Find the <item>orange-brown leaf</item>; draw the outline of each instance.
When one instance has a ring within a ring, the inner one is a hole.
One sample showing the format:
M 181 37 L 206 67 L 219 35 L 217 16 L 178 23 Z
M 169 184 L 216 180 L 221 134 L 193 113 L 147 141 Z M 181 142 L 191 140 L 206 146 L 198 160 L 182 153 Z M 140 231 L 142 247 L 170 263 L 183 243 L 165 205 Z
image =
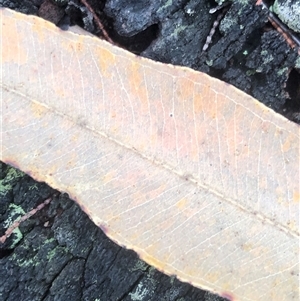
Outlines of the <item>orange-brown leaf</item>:
M 168 274 L 173 274 L 197 286 L 240 300 L 299 300 L 298 282 L 299 266 L 299 127 L 278 115 L 236 88 L 198 72 L 185 68 L 162 64 L 138 57 L 95 38 L 62 31 L 47 22 L 31 16 L 25 16 L 5 9 L 1 11 L 3 33 L 1 37 L 3 77 L 2 81 L 3 105 L 2 160 L 18 167 L 24 171 L 60 190 L 68 192 L 82 207 L 96 224 L 103 228 L 108 236 L 120 244 L 133 249 L 146 261 Z

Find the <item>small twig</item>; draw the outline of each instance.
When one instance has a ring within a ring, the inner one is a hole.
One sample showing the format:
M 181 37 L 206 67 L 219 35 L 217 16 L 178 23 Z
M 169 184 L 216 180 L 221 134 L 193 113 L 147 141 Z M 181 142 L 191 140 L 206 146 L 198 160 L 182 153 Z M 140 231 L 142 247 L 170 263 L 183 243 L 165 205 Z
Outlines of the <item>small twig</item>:
M 298 52 L 300 55 L 300 39 L 284 24 L 269 10 L 269 8 L 266 3 L 262 0 L 257 0 L 255 5 L 261 5 L 263 8 L 268 10 L 268 19 L 269 21 L 272 25 L 284 38 L 290 47 L 293 48 L 297 47 L 298 48 Z M 219 10 L 222 9 L 221 13 L 218 16 L 216 20 L 213 24 L 213 26 L 207 38 L 202 50 L 205 52 L 209 46 L 212 40 L 212 38 L 216 30 L 216 29 L 224 15 L 228 9 L 229 2 L 226 2 L 214 8 L 210 9 L 209 13 L 214 13 Z
M 28 219 L 32 216 L 37 212 L 44 208 L 45 206 L 49 204 L 56 195 L 52 195 L 54 196 L 47 198 L 44 202 L 40 204 L 35 208 L 30 211 L 20 218 L 15 221 L 6 231 L 4 235 L 0 237 L 0 243 L 4 243 L 6 240 L 12 233 L 18 226 L 19 228 L 20 223 Z
M 280 34 L 282 34 L 288 44 L 293 48 L 297 46 L 300 46 L 300 40 L 294 35 L 293 35 L 287 27 L 271 12 L 270 12 L 268 18 L 270 22 Z
M 231 2 L 227 1 L 223 3 L 222 4 L 215 7 L 209 10 L 209 13 L 212 14 L 219 10 L 223 9 L 223 8 L 228 6 L 230 3 Z
M 86 0 L 81 0 L 81 1 L 87 8 L 92 14 L 94 18 L 95 21 L 102 32 L 103 35 L 107 41 L 114 45 L 115 45 L 114 41 L 110 38 L 108 34 L 100 20 L 93 9 L 88 3 Z
M 217 17 L 217 19 L 215 20 L 211 29 L 208 36 L 207 35 L 206 41 L 202 49 L 202 52 L 205 52 L 208 48 L 212 41 L 212 38 L 221 20 L 224 16 L 226 12 L 228 9 L 229 2 L 226 2 L 212 9 L 210 9 L 209 13 L 214 13 L 219 10 L 222 9 L 222 10 Z
M 284 38 L 290 47 L 293 48 L 297 47 L 298 48 L 298 52 L 300 55 L 300 40 L 297 36 L 293 34 L 291 30 L 276 17 L 269 9 L 269 8 L 266 3 L 265 4 L 263 0 L 258 0 L 255 5 L 260 5 L 264 8 L 268 10 L 268 19 L 272 25 Z

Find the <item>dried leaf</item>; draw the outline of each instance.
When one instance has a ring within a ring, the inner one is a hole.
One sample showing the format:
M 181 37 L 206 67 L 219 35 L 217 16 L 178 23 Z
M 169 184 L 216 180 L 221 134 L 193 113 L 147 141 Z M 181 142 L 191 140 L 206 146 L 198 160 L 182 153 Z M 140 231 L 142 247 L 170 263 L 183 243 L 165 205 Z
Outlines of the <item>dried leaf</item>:
M 236 300 L 299 300 L 298 282 L 299 194 L 299 127 L 270 110 L 254 99 L 233 87 L 199 72 L 184 68 L 158 63 L 136 56 L 96 38 L 62 31 L 44 20 L 1 9 L 2 29 L 3 107 L 2 160 L 19 168 L 34 177 L 70 194 L 109 237 L 121 245 L 135 250 L 141 258 L 168 274 L 174 274 L 198 287 L 205 288 Z

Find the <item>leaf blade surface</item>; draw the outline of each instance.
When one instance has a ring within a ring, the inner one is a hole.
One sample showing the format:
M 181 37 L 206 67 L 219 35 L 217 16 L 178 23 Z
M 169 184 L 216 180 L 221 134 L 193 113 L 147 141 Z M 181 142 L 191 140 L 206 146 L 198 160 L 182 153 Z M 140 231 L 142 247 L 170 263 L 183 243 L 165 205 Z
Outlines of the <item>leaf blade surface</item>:
M 199 72 L 157 63 L 138 57 L 94 38 L 63 32 L 43 20 L 2 10 L 3 28 L 3 117 L 4 121 L 2 161 L 13 163 L 37 179 L 45 181 L 54 187 L 67 192 L 84 208 L 94 222 L 106 230 L 107 235 L 122 245 L 136 250 L 143 259 L 169 274 L 173 274 L 200 287 L 221 293 L 230 292 L 239 300 L 298 300 L 298 225 L 299 187 L 296 180 L 299 175 L 299 165 L 293 164 L 299 153 L 299 128 L 268 109 L 249 96 L 234 88 Z

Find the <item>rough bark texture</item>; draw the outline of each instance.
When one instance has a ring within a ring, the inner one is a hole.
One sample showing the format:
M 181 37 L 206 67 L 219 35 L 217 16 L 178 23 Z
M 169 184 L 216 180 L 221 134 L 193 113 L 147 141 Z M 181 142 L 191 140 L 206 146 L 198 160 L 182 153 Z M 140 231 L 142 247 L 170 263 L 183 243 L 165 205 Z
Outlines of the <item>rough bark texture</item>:
M 245 91 L 275 110 L 284 114 L 288 118 L 299 123 L 300 91 L 300 60 L 296 50 L 291 49 L 280 35 L 267 22 L 267 13 L 252 4 L 242 5 L 238 0 L 232 4 L 222 21 L 207 52 L 202 53 L 202 48 L 216 16 L 208 13 L 213 1 L 203 0 L 182 0 L 174 1 L 168 6 L 169 1 L 139 1 L 137 6 L 134 1 L 116 0 L 101 1 L 91 0 L 90 4 L 103 21 L 111 37 L 118 43 L 141 55 L 163 62 L 188 66 L 208 73 L 232 84 Z M 109 240 L 67 196 L 60 194 L 46 207 L 22 224 L 0 248 L 0 294 L 2 300 L 30 300 L 111 300 L 222 300 L 222 298 L 181 283 L 175 278 L 168 277 L 140 261 L 134 252 L 121 248 Z M 0 236 L 4 233 L 10 221 L 31 210 L 55 192 L 44 183 L 37 183 L 28 176 L 2 164 L 0 176 Z M 91 14 L 79 1 L 57 0 L 7 1 L 3 0 L 1 5 L 31 14 L 38 14 L 64 28 L 76 23 L 97 35 L 98 31 Z

